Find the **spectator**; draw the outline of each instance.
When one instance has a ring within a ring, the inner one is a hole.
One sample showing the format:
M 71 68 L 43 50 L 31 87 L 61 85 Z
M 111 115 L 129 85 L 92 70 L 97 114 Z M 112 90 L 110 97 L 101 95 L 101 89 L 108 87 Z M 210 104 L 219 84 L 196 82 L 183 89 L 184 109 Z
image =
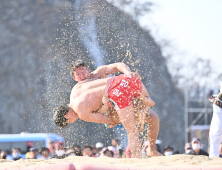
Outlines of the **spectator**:
M 74 149 L 76 157 L 77 156 L 82 156 L 81 149 L 82 148 L 78 145 L 75 145 L 71 148 Z
M 48 145 L 49 147 L 49 151 L 50 155 L 55 155 L 54 145 L 53 141 L 49 141 Z
M 64 143 L 62 142 L 56 142 L 54 146 L 56 155 L 52 156 L 52 158 L 62 159 L 66 157 L 65 152 Z
M 220 145 L 219 157 L 222 157 L 222 142 Z
M 66 155 L 67 157 L 72 156 L 76 156 L 75 151 L 75 150 L 71 148 L 66 150 Z
M 119 144 L 119 140 L 117 139 L 112 139 L 112 145 L 115 149 L 116 153 L 119 149 L 122 149 L 122 147 L 117 144 Z
M 29 152 L 31 150 L 29 149 L 33 147 L 33 141 L 29 141 L 27 142 L 26 143 L 26 149 L 27 147 L 26 152 Z
M 37 159 L 38 151 L 36 148 L 32 147 L 31 149 L 30 147 L 29 158 L 30 159 Z
M 181 154 L 180 153 L 179 151 L 174 151 L 173 155 L 177 154 Z
M 100 142 L 98 142 L 97 144 L 96 142 L 96 147 L 99 153 L 99 157 L 102 153 L 103 155 L 102 150 L 104 146 L 104 144 Z
M 192 148 L 191 143 L 186 143 L 185 146 L 185 153 L 183 154 L 190 154 L 192 152 Z
M 123 149 L 119 149 L 117 152 L 117 158 L 123 158 L 124 157 L 123 152 L 124 154 L 124 150 Z
M 193 138 L 191 143 L 192 147 L 193 150 L 189 153 L 192 155 L 202 155 L 209 156 L 209 154 L 205 151 L 201 149 L 202 144 L 200 140 L 201 139 L 194 137 L 196 138 Z
M 92 157 L 92 147 L 89 145 L 85 145 L 84 147 L 83 145 L 82 151 L 82 155 L 86 157 Z
M 107 147 L 103 152 L 103 156 L 109 157 L 113 158 L 114 156 L 114 152 L 113 151 L 108 149 Z
M 13 149 L 12 147 L 12 152 L 13 160 L 15 161 L 20 159 L 21 157 L 21 152 L 20 148 L 16 147 L 14 147 Z
M 175 149 L 169 146 L 167 146 L 164 150 L 164 155 L 167 156 L 173 155 L 174 150 Z
M 30 159 L 30 152 L 27 152 L 25 155 L 26 159 Z
M 99 157 L 100 155 L 98 149 L 94 146 L 92 146 L 92 155 L 95 157 Z
M 3 150 L 2 150 L 0 154 L 0 159 L 6 159 L 7 155 L 7 152 Z
M 117 153 L 114 147 L 112 146 L 108 146 L 107 148 L 114 153 L 113 157 L 116 158 L 117 158 Z M 119 149 L 118 148 L 118 150 L 119 150 Z
M 43 148 L 40 148 L 39 152 L 41 156 L 40 159 L 46 160 L 50 159 L 50 155 L 49 157 L 50 153 L 50 152 L 49 148 L 45 147 L 41 147 Z
M 155 148 L 159 153 L 163 153 L 161 151 L 161 149 L 159 144 L 155 144 Z
M 109 147 L 104 147 L 101 152 L 100 158 L 101 157 L 112 157 L 113 158 L 114 157 L 114 153 L 113 150 L 109 150 L 112 148 L 109 149 Z
M 129 146 L 129 144 L 126 148 L 125 152 L 126 158 L 132 158 L 131 153 Z
M 97 142 L 96 144 L 96 148 L 103 148 L 104 146 L 104 144 L 100 142 Z

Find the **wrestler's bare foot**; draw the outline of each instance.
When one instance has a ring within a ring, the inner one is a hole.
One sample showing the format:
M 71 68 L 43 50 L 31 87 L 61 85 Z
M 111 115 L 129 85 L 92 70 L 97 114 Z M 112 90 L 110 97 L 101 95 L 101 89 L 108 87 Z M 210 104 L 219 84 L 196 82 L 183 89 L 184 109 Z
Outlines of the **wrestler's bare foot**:
M 158 156 L 164 156 L 157 151 L 155 150 L 157 149 L 150 150 L 152 149 L 148 149 L 147 156 L 151 157 Z

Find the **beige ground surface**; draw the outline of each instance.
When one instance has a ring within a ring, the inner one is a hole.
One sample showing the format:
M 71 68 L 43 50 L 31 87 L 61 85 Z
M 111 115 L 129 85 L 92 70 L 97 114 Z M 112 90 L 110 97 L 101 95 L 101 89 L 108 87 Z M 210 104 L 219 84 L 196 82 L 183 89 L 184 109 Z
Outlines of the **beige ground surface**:
M 221 167 L 222 169 L 222 158 L 217 157 L 211 158 L 204 156 L 181 155 L 171 155 L 173 156 L 151 157 L 153 158 L 139 159 L 134 158 L 132 159 L 125 159 L 127 158 L 119 159 L 103 157 L 99 158 L 80 157 L 74 156 L 76 157 L 68 157 L 64 159 L 36 160 L 23 160 L 23 159 L 16 161 L 8 161 L 0 160 L 0 169 L 3 168 L 18 168 L 32 166 L 37 167 L 51 164 L 62 163 L 66 162 L 73 163 L 77 169 L 81 164 L 93 164 L 97 165 L 101 164 L 111 167 L 109 166 L 128 167 L 133 167 L 137 168 L 141 167 L 166 167 L 164 168 L 171 167 L 199 167 L 203 168 L 210 167 Z

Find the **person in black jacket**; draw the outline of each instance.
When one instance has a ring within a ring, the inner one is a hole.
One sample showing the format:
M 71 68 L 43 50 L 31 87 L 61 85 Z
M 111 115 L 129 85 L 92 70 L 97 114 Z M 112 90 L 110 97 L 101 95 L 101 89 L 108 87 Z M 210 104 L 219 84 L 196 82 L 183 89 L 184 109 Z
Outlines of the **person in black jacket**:
M 194 137 L 191 143 L 192 147 L 193 150 L 188 154 L 193 155 L 202 155 L 209 156 L 209 154 L 205 151 L 201 149 L 201 147 L 202 143 L 201 143 L 200 139 L 195 137 L 195 139 Z

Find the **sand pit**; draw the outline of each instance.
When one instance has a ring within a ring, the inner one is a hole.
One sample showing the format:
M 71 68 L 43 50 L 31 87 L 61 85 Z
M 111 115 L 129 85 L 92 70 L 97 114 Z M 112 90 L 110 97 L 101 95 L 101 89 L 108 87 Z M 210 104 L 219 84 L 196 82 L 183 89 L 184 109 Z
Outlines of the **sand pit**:
M 121 170 L 124 169 L 136 170 L 141 169 L 151 169 L 155 168 L 156 170 L 163 169 L 180 169 L 182 168 L 195 170 L 198 169 L 222 169 L 222 159 L 218 157 L 211 158 L 204 156 L 182 155 L 174 155 L 170 156 L 156 157 L 140 159 L 133 158 L 135 159 L 125 159 L 127 158 L 119 159 L 103 157 L 99 158 L 79 157 L 68 157 L 64 159 L 36 160 L 23 160 L 23 159 L 16 161 L 0 160 L 0 170 L 7 169 L 7 170 L 16 169 L 39 169 L 43 170 L 44 169 L 51 169 L 50 166 L 55 168 L 52 170 L 56 170 L 55 167 L 60 168 L 57 166 L 62 164 L 67 165 L 66 170 L 69 163 L 73 164 L 76 169 L 81 169 L 86 165 L 93 165 L 97 170 L 99 166 L 106 168 L 110 170 L 115 169 L 119 170 L 121 167 Z M 46 166 L 49 168 L 42 168 Z

